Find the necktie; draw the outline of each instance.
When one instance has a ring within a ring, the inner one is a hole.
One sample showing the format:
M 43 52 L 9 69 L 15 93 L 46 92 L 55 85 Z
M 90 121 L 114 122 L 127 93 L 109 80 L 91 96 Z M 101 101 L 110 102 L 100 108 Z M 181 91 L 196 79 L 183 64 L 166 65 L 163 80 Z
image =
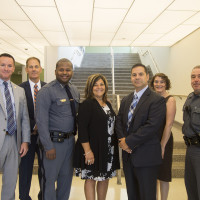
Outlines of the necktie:
M 6 102 L 7 118 L 7 129 L 9 134 L 12 135 L 15 133 L 16 129 L 16 127 L 14 117 L 13 104 L 12 106 L 11 96 L 8 88 L 8 84 L 5 80 L 3 83 L 5 87 L 4 91 Z
M 36 105 L 36 98 L 38 91 L 38 87 L 36 83 L 34 86 L 34 108 Z
M 70 101 L 70 103 L 72 115 L 74 118 L 74 128 L 75 134 L 77 129 L 76 124 L 76 115 L 75 104 L 74 99 L 71 93 L 68 85 L 65 85 L 65 89 L 67 94 Z
M 127 132 L 129 129 L 129 127 L 132 120 L 133 113 L 135 109 L 138 102 L 138 98 L 137 94 L 135 94 L 132 102 L 129 109 L 128 117 L 127 128 Z

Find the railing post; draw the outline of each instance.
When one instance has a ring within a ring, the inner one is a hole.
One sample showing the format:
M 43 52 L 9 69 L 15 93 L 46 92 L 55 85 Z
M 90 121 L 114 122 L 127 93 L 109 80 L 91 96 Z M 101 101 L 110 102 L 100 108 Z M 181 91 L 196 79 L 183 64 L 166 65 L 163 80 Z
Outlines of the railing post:
M 121 176 L 122 172 L 121 171 L 121 167 L 117 172 L 117 184 L 120 185 L 122 184 L 121 180 Z M 116 95 L 117 99 L 116 105 L 117 103 L 116 108 L 117 106 L 117 111 L 119 111 L 120 103 L 120 96 L 118 95 Z M 120 166 L 122 166 L 122 150 L 123 149 L 119 148 L 119 152 Z
M 111 46 L 111 61 L 112 75 L 112 94 L 115 94 L 115 81 L 114 68 L 114 56 L 113 49 Z

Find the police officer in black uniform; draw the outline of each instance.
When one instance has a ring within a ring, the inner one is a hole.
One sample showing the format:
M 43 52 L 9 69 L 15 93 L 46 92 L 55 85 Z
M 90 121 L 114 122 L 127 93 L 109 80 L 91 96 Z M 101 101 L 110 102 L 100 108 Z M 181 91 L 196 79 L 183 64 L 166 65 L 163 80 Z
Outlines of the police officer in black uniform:
M 199 200 L 200 198 L 200 65 L 195 67 L 194 67 L 191 74 L 191 85 L 194 91 L 193 92 L 189 94 L 183 108 L 183 118 L 184 122 L 182 130 L 184 135 L 184 139 L 187 146 L 186 156 L 185 163 L 185 182 L 188 198 L 188 200 Z

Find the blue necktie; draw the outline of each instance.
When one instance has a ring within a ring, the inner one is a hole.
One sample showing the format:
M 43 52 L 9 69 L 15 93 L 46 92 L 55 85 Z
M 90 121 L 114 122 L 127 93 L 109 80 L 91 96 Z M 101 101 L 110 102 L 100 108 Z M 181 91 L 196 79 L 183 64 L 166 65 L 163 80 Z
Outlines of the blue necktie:
M 133 98 L 133 100 L 130 106 L 128 114 L 127 130 L 128 132 L 129 128 L 130 124 L 132 120 L 133 113 L 135 109 L 138 102 L 138 97 L 136 93 Z
M 5 80 L 3 83 L 5 86 L 4 92 L 6 101 L 7 118 L 7 125 L 8 133 L 9 135 L 13 135 L 15 133 L 16 129 L 14 117 L 13 104 L 12 106 L 11 96 L 8 88 L 8 84 Z

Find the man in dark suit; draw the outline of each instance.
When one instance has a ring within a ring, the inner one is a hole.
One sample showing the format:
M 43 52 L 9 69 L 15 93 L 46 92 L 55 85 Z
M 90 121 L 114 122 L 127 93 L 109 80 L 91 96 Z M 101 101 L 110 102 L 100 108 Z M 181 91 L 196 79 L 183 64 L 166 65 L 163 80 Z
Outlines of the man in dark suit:
M 116 122 L 116 129 L 119 140 L 119 145 L 123 150 L 123 167 L 125 175 L 128 197 L 129 200 L 156 200 L 156 183 L 159 166 L 162 162 L 161 155 L 161 148 L 159 138 L 162 124 L 165 123 L 166 106 L 165 99 L 149 89 L 148 86 L 149 75 L 146 68 L 143 64 L 135 64 L 131 70 L 131 79 L 132 83 L 135 88 L 134 92 L 127 96 L 122 100 Z
M 19 199 L 22 200 L 31 200 L 31 197 L 29 195 L 31 184 L 32 175 L 34 159 L 35 157 L 35 153 L 37 153 L 39 167 L 38 172 L 39 184 L 41 181 L 41 162 L 38 143 L 38 135 L 36 123 L 35 118 L 35 104 L 37 92 L 39 91 L 41 87 L 45 85 L 45 83 L 41 81 L 40 80 L 40 75 L 42 71 L 42 70 L 39 59 L 35 57 L 31 57 L 27 59 L 26 64 L 26 71 L 28 75 L 29 79 L 29 80 L 19 85 L 23 88 L 24 88 L 27 101 L 28 108 L 30 121 L 31 133 L 31 143 L 29 146 L 29 150 L 27 154 L 21 161 L 21 163 L 19 169 Z M 41 199 L 41 192 L 39 192 L 38 197 L 39 200 Z

